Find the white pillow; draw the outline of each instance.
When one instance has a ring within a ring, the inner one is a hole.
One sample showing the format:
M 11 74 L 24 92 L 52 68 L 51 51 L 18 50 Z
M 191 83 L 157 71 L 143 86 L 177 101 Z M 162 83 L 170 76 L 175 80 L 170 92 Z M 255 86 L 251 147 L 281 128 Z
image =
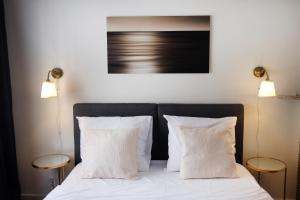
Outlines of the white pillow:
M 132 179 L 137 177 L 137 151 L 138 129 L 98 129 L 93 130 L 85 130 L 85 136 L 82 140 L 82 169 L 81 178 L 117 178 Z
M 228 122 L 230 125 L 230 131 L 232 135 L 234 143 L 235 143 L 235 128 L 237 117 L 214 118 L 189 117 L 181 116 L 176 116 L 164 115 L 164 117 L 168 122 L 168 128 L 169 132 L 168 139 L 168 145 L 169 149 L 168 150 L 169 158 L 167 164 L 167 171 L 180 171 L 181 153 L 181 146 L 179 136 L 179 127 L 181 126 L 192 127 L 211 127 L 218 124 L 225 122 Z
M 152 127 L 153 121 L 152 116 L 134 116 L 132 117 L 77 117 L 81 134 L 81 150 L 82 148 L 82 140 L 85 136 L 85 130 L 90 129 L 108 129 L 131 128 L 139 128 L 138 139 L 138 171 L 148 171 L 149 169 L 151 159 L 152 137 Z M 81 155 L 82 158 L 82 152 Z
M 235 158 L 235 153 L 234 142 L 231 131 L 231 127 L 227 123 L 222 123 L 215 126 L 208 128 L 202 128 L 180 127 L 180 131 L 179 135 L 182 146 L 182 154 L 180 172 L 180 177 L 184 179 L 193 178 L 234 178 L 238 177 L 237 172 Z

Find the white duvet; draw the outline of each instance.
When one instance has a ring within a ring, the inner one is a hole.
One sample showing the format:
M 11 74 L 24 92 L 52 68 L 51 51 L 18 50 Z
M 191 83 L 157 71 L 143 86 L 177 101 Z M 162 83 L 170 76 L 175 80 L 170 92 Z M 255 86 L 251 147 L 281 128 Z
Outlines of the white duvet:
M 81 168 L 80 164 L 75 167 L 70 174 L 62 184 L 49 193 L 45 200 L 219 200 L 268 200 L 272 199 L 268 193 L 259 186 L 251 174 L 241 165 L 237 164 L 238 172 L 240 178 L 228 179 L 224 179 L 220 178 L 216 179 L 197 179 L 183 180 L 179 178 L 179 172 L 167 173 L 165 169 L 166 165 L 166 161 L 152 161 L 150 171 L 139 173 L 139 180 L 105 179 L 80 179 Z

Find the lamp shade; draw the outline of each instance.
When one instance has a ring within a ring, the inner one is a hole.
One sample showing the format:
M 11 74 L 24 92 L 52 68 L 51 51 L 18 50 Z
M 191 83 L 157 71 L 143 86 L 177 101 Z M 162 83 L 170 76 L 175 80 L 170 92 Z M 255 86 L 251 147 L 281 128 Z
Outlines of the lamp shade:
M 41 98 L 46 98 L 53 97 L 57 96 L 57 92 L 56 87 L 54 82 L 49 81 L 45 81 L 44 83 L 43 81 L 41 93 Z
M 275 88 L 274 83 L 273 81 L 269 81 L 265 80 L 267 81 L 261 81 L 259 90 L 258 95 L 260 97 L 271 97 L 276 96 Z

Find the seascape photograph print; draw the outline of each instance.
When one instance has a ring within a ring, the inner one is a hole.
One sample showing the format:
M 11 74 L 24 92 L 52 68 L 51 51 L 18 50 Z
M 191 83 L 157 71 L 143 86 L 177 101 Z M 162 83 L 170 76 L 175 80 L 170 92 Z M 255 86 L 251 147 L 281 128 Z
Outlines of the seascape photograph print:
M 108 73 L 115 73 L 120 74 L 125 73 L 209 73 L 209 67 L 210 27 L 210 16 L 143 16 L 135 17 L 128 16 L 124 17 L 107 17 L 107 42 L 108 64 Z

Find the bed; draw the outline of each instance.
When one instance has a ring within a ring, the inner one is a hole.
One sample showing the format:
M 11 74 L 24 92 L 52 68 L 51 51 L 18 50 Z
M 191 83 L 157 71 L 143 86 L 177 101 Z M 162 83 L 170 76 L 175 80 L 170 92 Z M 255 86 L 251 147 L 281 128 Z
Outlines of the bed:
M 45 200 L 74 200 L 85 199 L 90 200 L 94 199 L 113 200 L 117 199 L 126 200 L 133 200 L 138 199 L 143 200 L 162 199 L 169 200 L 184 199 L 191 200 L 196 199 L 200 200 L 214 199 L 265 200 L 272 199 L 270 195 L 258 185 L 253 176 L 242 166 L 243 160 L 243 122 L 244 114 L 243 105 L 239 104 L 152 104 L 132 103 L 128 104 L 84 103 L 79 104 L 75 104 L 73 109 L 74 121 L 75 157 L 75 167 L 62 184 L 58 186 L 46 196 Z M 92 117 L 101 116 L 142 116 L 149 115 L 153 117 L 153 132 L 152 159 L 149 172 L 139 172 L 139 178 L 136 180 L 114 179 L 80 179 L 81 170 L 80 145 L 80 131 L 76 116 L 88 116 Z M 237 116 L 237 121 L 235 129 L 236 147 L 236 152 L 235 157 L 239 178 L 190 179 L 186 180 L 180 179 L 177 172 L 166 172 L 166 161 L 168 158 L 168 131 L 167 122 L 162 115 L 170 115 L 200 117 L 219 118 L 229 116 Z

